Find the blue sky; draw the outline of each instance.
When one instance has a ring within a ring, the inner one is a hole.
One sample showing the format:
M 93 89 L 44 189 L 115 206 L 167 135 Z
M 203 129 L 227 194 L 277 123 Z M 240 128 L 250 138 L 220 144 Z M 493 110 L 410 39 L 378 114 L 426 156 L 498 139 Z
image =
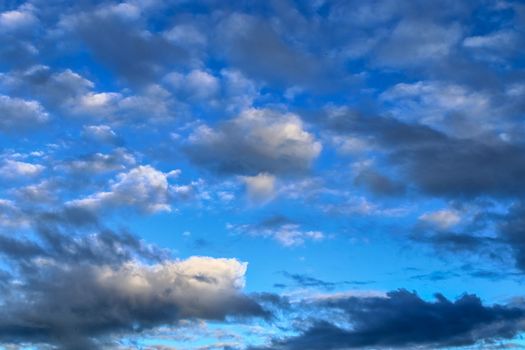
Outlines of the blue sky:
M 524 347 L 525 313 L 522 284 L 525 267 L 525 123 L 525 5 L 519 1 L 327 1 L 199 1 L 169 0 L 89 1 L 0 1 L 0 349 L 289 350 L 401 349 L 495 349 Z

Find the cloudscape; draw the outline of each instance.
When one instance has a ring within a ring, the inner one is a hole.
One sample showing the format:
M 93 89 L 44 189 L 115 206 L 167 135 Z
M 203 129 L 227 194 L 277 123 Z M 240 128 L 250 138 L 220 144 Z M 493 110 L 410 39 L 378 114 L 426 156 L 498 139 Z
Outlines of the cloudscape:
M 256 0 L 252 1 L 178 0 L 0 0 L 0 350 L 311 350 L 390 349 L 525 349 L 525 3 L 518 0 Z

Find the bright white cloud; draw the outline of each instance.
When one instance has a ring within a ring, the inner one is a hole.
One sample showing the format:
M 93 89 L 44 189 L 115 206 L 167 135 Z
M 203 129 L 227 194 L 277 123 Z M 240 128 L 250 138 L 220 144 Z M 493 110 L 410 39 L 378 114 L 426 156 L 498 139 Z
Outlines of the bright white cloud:
M 32 6 L 28 5 L 19 7 L 17 10 L 6 11 L 0 13 L 0 28 L 5 31 L 11 31 L 15 30 L 29 27 L 35 24 L 38 20 L 34 15 Z
M 277 175 L 281 173 L 295 173 L 307 171 L 314 160 L 320 154 L 322 147 L 321 143 L 315 139 L 313 135 L 305 130 L 303 123 L 297 115 L 290 113 L 281 113 L 265 109 L 247 109 L 237 117 L 228 121 L 214 129 L 204 125 L 200 126 L 189 136 L 190 146 L 189 153 L 195 162 L 212 168 L 217 171 L 249 175 L 267 172 Z
M 6 178 L 10 178 L 15 179 L 21 177 L 31 177 L 39 175 L 44 169 L 44 166 L 41 165 L 7 159 L 4 163 L 0 168 L 0 176 Z
M 150 166 L 139 166 L 127 172 L 119 174 L 111 186 L 109 191 L 101 192 L 96 193 L 84 198 L 68 202 L 68 205 L 80 207 L 95 210 L 103 208 L 129 208 L 144 212 L 152 213 L 172 210 L 169 203 L 169 186 L 167 178 L 168 174 L 161 172 Z

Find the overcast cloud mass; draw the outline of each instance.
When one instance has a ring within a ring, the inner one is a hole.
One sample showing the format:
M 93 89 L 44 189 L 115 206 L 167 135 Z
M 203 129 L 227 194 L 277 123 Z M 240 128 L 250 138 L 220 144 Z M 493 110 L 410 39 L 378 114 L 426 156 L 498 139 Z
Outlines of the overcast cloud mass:
M 362 349 L 525 349 L 525 122 L 525 4 L 518 0 L 381 0 L 365 1 L 311 0 L 229 1 L 143 0 L 114 1 L 0 0 L 0 350 L 335 350 Z

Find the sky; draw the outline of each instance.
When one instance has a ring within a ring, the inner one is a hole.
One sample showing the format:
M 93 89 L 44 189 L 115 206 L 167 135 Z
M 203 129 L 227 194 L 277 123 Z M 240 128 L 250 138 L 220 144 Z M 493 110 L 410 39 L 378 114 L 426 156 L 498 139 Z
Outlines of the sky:
M 525 349 L 525 122 L 525 2 L 507 0 L 280 0 L 242 1 L 130 0 L 126 1 L 2 0 L 0 4 L 0 350 L 337 350 L 362 349 Z

